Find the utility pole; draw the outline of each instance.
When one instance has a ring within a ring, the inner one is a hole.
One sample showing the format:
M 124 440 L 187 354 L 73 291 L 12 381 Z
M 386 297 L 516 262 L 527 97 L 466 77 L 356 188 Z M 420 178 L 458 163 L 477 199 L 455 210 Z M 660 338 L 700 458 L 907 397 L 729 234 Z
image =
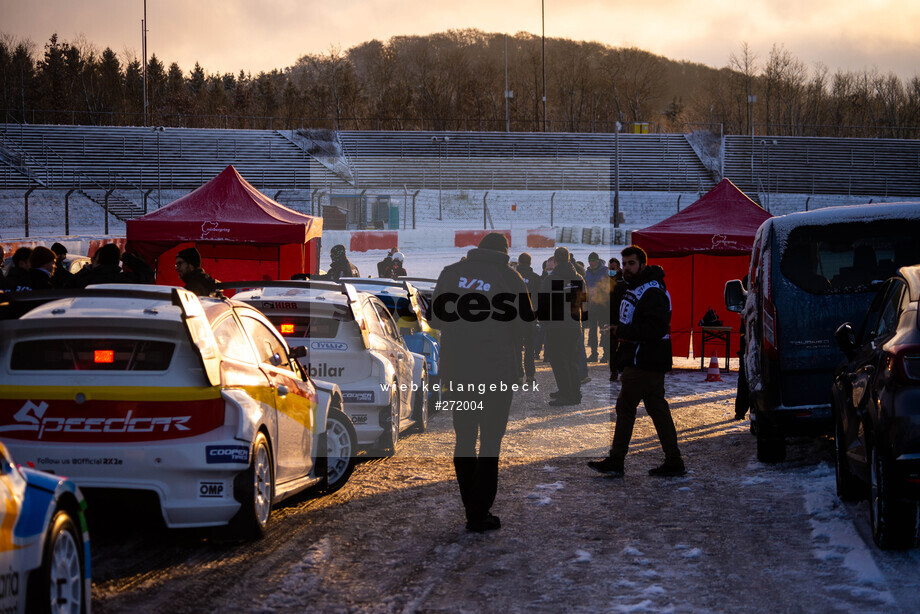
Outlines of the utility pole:
M 147 112 L 148 108 L 147 89 L 147 59 L 146 36 L 147 30 L 146 7 L 146 0 L 144 0 L 143 8 L 142 31 L 142 42 L 143 66 L 143 116 L 144 126 L 147 127 Z
M 510 100 L 513 96 L 513 92 L 508 89 L 508 61 L 507 38 L 507 34 L 505 34 L 504 44 L 505 66 L 505 90 L 504 94 L 506 103 L 506 132 L 510 132 Z
M 541 0 L 541 10 L 542 32 L 541 36 L 542 42 L 542 106 L 543 114 L 542 131 L 546 133 L 546 82 L 545 59 L 545 0 Z

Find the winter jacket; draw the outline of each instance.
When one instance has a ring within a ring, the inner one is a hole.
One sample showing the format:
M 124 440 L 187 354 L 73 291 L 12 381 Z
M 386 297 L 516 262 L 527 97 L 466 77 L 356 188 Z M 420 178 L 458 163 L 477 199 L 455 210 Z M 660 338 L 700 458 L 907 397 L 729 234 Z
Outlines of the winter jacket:
M 124 253 L 121 260 L 129 269 L 122 270 L 117 264 L 90 266 L 86 266 L 77 273 L 68 278 L 65 283 L 66 288 L 84 288 L 90 285 L 114 283 L 121 283 L 152 284 L 154 280 L 154 273 L 152 268 L 140 258 L 130 253 Z
M 520 348 L 524 335 L 532 329 L 533 314 L 526 287 L 520 275 L 508 266 L 509 255 L 492 250 L 475 248 L 468 252 L 467 259 L 445 267 L 439 277 L 433 294 L 432 307 L 432 325 L 441 330 L 440 367 L 442 381 L 473 383 L 503 382 L 510 386 L 522 373 Z M 474 313 L 477 318 L 463 317 L 461 305 L 473 300 L 475 308 L 467 309 L 466 317 Z M 496 308 L 494 299 L 497 294 L 505 295 L 504 308 Z M 509 319 L 509 308 L 513 309 L 517 316 Z
M 9 292 L 24 291 L 30 288 L 29 283 L 29 270 L 21 267 L 14 266 L 9 271 L 5 279 L 3 279 L 3 288 Z
M 181 278 L 185 285 L 185 289 L 189 290 L 199 296 L 212 296 L 216 291 L 216 284 L 221 282 L 216 280 L 199 267 L 188 272 Z
M 343 277 L 359 277 L 360 275 L 358 268 L 351 263 L 345 256 L 332 261 L 329 271 L 324 275 L 315 279 L 331 280 L 335 281 Z
M 619 308 L 623 297 L 627 289 L 627 285 L 623 277 L 622 271 L 620 271 L 614 276 L 609 279 L 609 305 L 611 320 L 611 324 L 618 324 Z
M 596 310 L 598 319 L 605 320 L 607 313 L 609 298 L 610 279 L 607 267 L 602 265 L 594 269 L 586 268 L 585 278 L 589 303 L 588 310 Z
M 517 269 L 518 274 L 521 276 L 527 288 L 533 306 L 536 307 L 539 293 L 541 289 L 542 281 L 540 276 L 536 274 L 530 266 L 523 265 L 519 265 Z
M 552 273 L 544 279 L 537 305 L 538 316 L 542 327 L 547 330 L 559 328 L 568 328 L 581 331 L 582 306 L 586 297 L 585 291 L 586 283 L 582 276 L 578 274 L 572 263 L 566 263 L 556 266 Z
M 617 365 L 622 371 L 627 365 L 650 371 L 665 372 L 670 371 L 672 366 L 672 349 L 670 335 L 671 303 L 664 282 L 664 271 L 657 265 L 647 266 L 630 282 L 621 302 L 619 310 L 617 335 L 619 342 L 617 353 Z

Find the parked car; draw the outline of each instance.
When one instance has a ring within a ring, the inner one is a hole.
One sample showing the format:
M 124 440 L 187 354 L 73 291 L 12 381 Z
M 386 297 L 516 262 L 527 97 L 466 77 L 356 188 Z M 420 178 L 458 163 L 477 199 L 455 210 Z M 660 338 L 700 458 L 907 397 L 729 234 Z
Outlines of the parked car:
M 63 612 L 86 613 L 90 612 L 91 590 L 90 542 L 84 515 L 85 503 L 80 491 L 72 481 L 60 476 L 16 465 L 7 447 L 0 442 L 0 507 L 3 511 L 0 526 L 0 612 Z
M 388 455 L 395 453 L 400 433 L 411 427 L 423 432 L 427 427 L 430 383 L 425 357 L 410 351 L 398 330 L 396 323 L 382 301 L 370 294 L 356 290 L 351 284 L 325 281 L 279 281 L 275 282 L 236 282 L 220 285 L 227 289 L 242 289 L 233 297 L 258 309 L 279 329 L 291 346 L 307 348 L 307 355 L 300 360 L 312 376 L 332 381 L 342 389 L 345 412 L 354 423 L 360 446 L 373 446 Z
M 397 280 L 372 278 L 343 278 L 338 281 L 350 284 L 360 291 L 367 292 L 381 300 L 396 322 L 399 331 L 410 350 L 425 357 L 428 370 L 429 381 L 432 386 L 440 383 L 439 372 L 440 332 L 431 326 L 426 314 L 425 299 L 416 287 L 404 279 Z M 438 392 L 431 392 L 428 397 L 429 413 L 433 410 L 441 396 Z
M 918 499 L 920 495 L 920 325 L 918 303 L 920 296 L 920 265 L 903 268 L 880 288 L 869 308 L 857 333 L 850 321 L 841 325 L 835 336 L 847 362 L 837 371 L 832 391 L 832 403 L 835 433 L 837 493 L 843 501 L 869 497 L 870 522 L 875 543 L 882 548 L 912 547 L 916 542 L 918 527 Z
M 246 304 L 226 299 L 200 298 L 178 287 L 113 284 L 79 291 L 8 295 L 0 334 L 0 435 L 18 459 L 42 469 L 65 473 L 90 495 L 97 489 L 153 494 L 157 499 L 167 527 L 227 526 L 239 537 L 259 536 L 269 520 L 272 505 L 309 487 L 328 492 L 341 487 L 352 473 L 356 437 L 350 421 L 341 410 L 341 393 L 336 387 L 317 387 L 295 359 L 303 350 L 292 351 L 264 315 Z
M 833 342 L 834 332 L 840 322 L 857 319 L 866 310 L 876 289 L 901 266 L 920 263 L 920 202 L 834 207 L 771 218 L 762 223 L 755 237 L 749 272 L 750 291 L 745 292 L 738 280 L 726 283 L 726 306 L 731 310 L 741 312 L 745 324 L 746 350 L 742 363 L 748 382 L 752 427 L 757 439 L 757 457 L 762 462 L 784 461 L 786 435 L 825 433 L 832 427 L 830 390 L 839 354 Z

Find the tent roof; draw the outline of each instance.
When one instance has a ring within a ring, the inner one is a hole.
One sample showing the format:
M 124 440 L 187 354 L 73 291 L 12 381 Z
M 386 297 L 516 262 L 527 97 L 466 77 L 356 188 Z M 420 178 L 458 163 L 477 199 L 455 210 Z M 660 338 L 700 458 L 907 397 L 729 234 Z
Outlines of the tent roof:
M 632 233 L 632 242 L 643 248 L 650 257 L 678 256 L 691 254 L 726 255 L 750 254 L 756 231 L 763 222 L 772 216 L 750 199 L 728 179 L 724 179 L 690 206 L 658 223 Z
M 265 246 L 272 245 L 303 244 L 322 235 L 322 218 L 301 214 L 278 203 L 260 192 L 250 184 L 230 165 L 212 180 L 190 193 L 151 213 L 127 222 L 126 231 L 128 244 L 163 242 L 174 244 L 182 242 L 206 242 L 245 243 Z

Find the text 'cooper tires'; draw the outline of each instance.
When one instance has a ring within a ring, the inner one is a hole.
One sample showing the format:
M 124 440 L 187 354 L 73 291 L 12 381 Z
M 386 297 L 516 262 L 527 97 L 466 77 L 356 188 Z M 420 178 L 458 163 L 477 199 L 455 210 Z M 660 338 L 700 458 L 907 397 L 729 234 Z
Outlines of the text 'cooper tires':
M 916 501 L 901 499 L 892 480 L 892 463 L 890 459 L 878 445 L 872 445 L 870 451 L 870 473 L 871 477 L 870 518 L 874 541 L 879 548 L 886 549 L 912 548 L 916 543 L 918 526 L 918 506 Z
M 851 473 L 846 452 L 846 443 L 842 420 L 839 415 L 835 413 L 835 465 L 836 491 L 839 498 L 844 501 L 856 501 L 862 498 L 864 494 L 864 489 L 861 482 Z
M 341 488 L 348 480 L 354 469 L 354 458 L 357 448 L 357 435 L 351 421 L 346 414 L 336 409 L 331 409 L 327 418 L 326 435 L 326 448 L 327 482 L 323 489 L 324 493 L 331 493 Z
M 84 595 L 83 544 L 82 535 L 74 519 L 67 511 L 62 509 L 57 511 L 47 532 L 41 567 L 29 577 L 28 611 L 33 612 L 61 614 L 78 614 L 83 612 Z
M 274 492 L 272 462 L 270 447 L 264 434 L 260 431 L 254 440 L 252 457 L 249 468 L 235 479 L 234 493 L 242 507 L 230 523 L 231 534 L 237 538 L 246 539 L 261 537 L 269 518 Z

